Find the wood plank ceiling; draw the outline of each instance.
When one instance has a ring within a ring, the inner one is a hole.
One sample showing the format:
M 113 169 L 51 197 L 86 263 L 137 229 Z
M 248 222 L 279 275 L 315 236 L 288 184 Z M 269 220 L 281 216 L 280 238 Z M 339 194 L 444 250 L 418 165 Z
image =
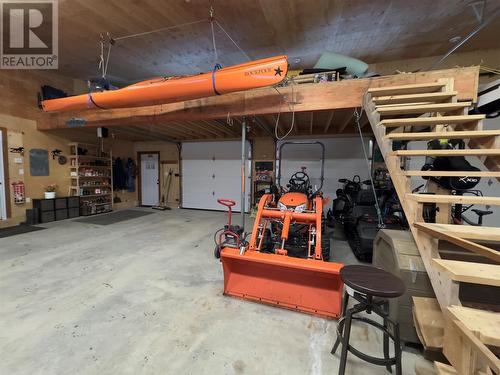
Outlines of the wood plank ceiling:
M 222 119 L 199 121 L 182 121 L 148 125 L 109 127 L 112 138 L 133 141 L 174 141 L 178 142 L 200 140 L 226 140 L 239 139 L 241 135 L 242 118 L 231 118 L 228 123 L 228 119 Z M 293 128 L 290 133 L 290 138 L 325 137 L 331 137 L 346 136 L 358 133 L 353 108 L 332 111 L 296 112 Z M 275 128 L 278 123 L 278 136 L 282 136 L 288 132 L 292 124 L 292 113 L 281 113 L 279 119 L 277 115 L 256 116 L 247 118 L 248 138 L 261 137 L 274 137 Z M 96 128 L 76 128 L 51 130 L 56 134 L 73 141 L 80 140 L 84 137 L 95 137 Z M 363 133 L 372 134 L 367 119 L 364 114 L 360 120 Z
M 99 34 L 109 32 L 113 38 L 208 18 L 210 6 L 214 6 L 216 18 L 252 60 L 279 54 L 288 54 L 293 69 L 312 67 L 323 51 L 331 51 L 359 58 L 369 63 L 438 55 L 443 54 L 453 46 L 448 39 L 457 36 L 465 36 L 479 24 L 470 4 L 472 0 L 421 0 L 417 1 L 381 0 L 181 0 L 175 1 L 148 0 L 60 0 L 60 48 L 59 73 L 78 79 L 98 78 Z M 193 74 L 212 69 L 214 58 L 209 23 L 202 23 L 154 34 L 118 41 L 112 49 L 108 75 L 115 83 L 124 84 L 156 76 Z M 500 16 L 462 47 L 461 52 L 498 47 L 498 31 L 500 27 Z M 246 61 L 244 57 L 219 29 L 217 35 L 219 62 L 226 66 Z M 487 0 L 483 13 L 485 17 L 500 7 L 499 0 Z
M 217 19 L 252 60 L 279 54 L 288 54 L 292 69 L 312 67 L 323 51 L 331 51 L 359 58 L 369 63 L 437 55 L 443 54 L 453 46 L 448 39 L 457 36 L 464 36 L 479 24 L 469 0 L 424 0 L 416 1 L 382 0 L 194 0 L 172 1 L 153 0 L 61 0 L 59 4 L 60 24 L 60 44 L 59 73 L 77 79 L 98 79 L 99 34 L 109 32 L 113 38 L 208 18 L 210 6 L 214 7 Z M 189 26 L 177 28 L 164 32 L 118 41 L 112 48 L 107 77 L 118 86 L 156 76 L 193 74 L 212 69 L 214 62 L 214 54 L 208 21 Z M 132 140 L 167 140 L 182 141 L 200 139 L 234 139 L 240 136 L 241 119 L 235 118 L 231 127 L 224 119 L 132 126 L 109 129 L 116 138 Z M 352 108 L 334 111 L 305 112 L 295 113 L 295 126 L 290 135 L 296 137 L 344 135 L 356 133 Z M 281 114 L 278 122 L 277 115 L 260 116 L 251 120 L 249 137 L 272 136 L 277 121 L 279 135 L 286 133 L 291 123 L 291 114 Z M 462 47 L 461 52 L 498 47 L 497 32 L 500 28 L 500 17 Z M 227 67 L 247 60 L 219 29 L 216 34 L 219 57 L 218 62 Z M 96 129 L 66 129 L 58 133 L 69 138 L 93 134 Z M 500 1 L 487 0 L 483 14 L 487 16 L 500 7 Z M 364 126 L 367 122 L 365 116 L 361 121 Z

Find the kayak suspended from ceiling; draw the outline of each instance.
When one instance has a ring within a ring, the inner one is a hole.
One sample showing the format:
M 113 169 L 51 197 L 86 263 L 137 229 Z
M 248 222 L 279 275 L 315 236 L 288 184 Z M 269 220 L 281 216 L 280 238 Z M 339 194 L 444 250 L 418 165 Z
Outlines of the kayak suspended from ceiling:
M 274 85 L 279 83 L 285 79 L 288 68 L 287 56 L 283 55 L 249 62 L 221 69 L 214 68 L 212 72 L 189 76 L 158 78 L 144 81 L 116 90 L 97 92 L 41 101 L 41 108 L 46 112 L 53 112 L 74 110 L 123 108 L 144 106 L 178 102 L 263 87 Z

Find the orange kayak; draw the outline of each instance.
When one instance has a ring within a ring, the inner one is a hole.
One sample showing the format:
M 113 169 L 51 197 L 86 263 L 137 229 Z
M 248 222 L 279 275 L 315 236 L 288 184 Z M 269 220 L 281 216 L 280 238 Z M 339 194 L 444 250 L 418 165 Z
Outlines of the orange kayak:
M 55 99 L 41 100 L 42 109 L 47 112 L 92 109 L 106 109 L 144 106 L 182 101 L 223 94 L 273 85 L 282 81 L 286 76 L 288 67 L 287 56 L 277 56 L 220 69 L 209 72 L 191 76 L 152 79 L 134 84 L 121 89 L 91 93 Z

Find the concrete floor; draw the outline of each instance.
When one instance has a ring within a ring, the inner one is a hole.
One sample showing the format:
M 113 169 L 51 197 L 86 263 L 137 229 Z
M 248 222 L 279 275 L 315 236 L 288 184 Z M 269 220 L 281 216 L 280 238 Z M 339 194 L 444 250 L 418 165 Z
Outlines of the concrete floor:
M 220 263 L 213 258 L 212 233 L 226 221 L 223 213 L 185 210 L 161 212 L 108 226 L 101 226 L 67 221 L 51 223 L 46 230 L 0 239 L 0 349 L 3 354 L 0 363 L 0 374 L 65 374 L 316 374 L 336 374 L 338 367 L 338 356 L 328 354 L 334 341 L 336 322 L 222 296 L 223 277 Z M 369 354 L 381 354 L 381 337 L 371 328 L 355 324 L 350 341 Z M 387 374 L 384 368 L 367 364 L 349 354 L 347 374 Z M 415 364 L 430 366 L 418 353 L 403 351 L 403 374 L 414 374 Z M 334 259 L 350 263 L 356 262 L 346 243 L 333 238 Z

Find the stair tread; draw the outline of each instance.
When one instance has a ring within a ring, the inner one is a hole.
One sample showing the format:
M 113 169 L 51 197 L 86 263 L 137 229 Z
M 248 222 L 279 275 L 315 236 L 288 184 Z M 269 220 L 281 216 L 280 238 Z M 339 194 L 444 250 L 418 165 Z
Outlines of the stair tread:
M 443 224 L 436 223 L 419 223 L 414 224 L 427 227 L 462 238 L 474 240 L 479 240 L 500 241 L 500 228 L 498 227 L 473 226 L 467 225 Z
M 386 107 L 377 107 L 376 109 L 378 113 L 382 116 L 394 115 L 413 114 L 422 114 L 430 112 L 445 112 L 456 111 L 470 106 L 472 102 L 462 102 L 458 103 L 435 103 L 429 104 L 411 105 L 401 106 L 397 105 L 393 105 Z
M 476 243 L 451 233 L 441 230 L 437 227 L 431 225 L 427 223 L 413 223 L 413 227 L 437 239 L 446 241 L 454 244 L 472 252 L 492 260 L 496 262 L 500 263 L 500 253 L 496 250 L 481 244 Z
M 413 304 L 413 319 L 418 333 L 423 345 L 427 348 L 442 349 L 445 323 L 444 317 L 436 298 L 412 296 Z
M 485 118 L 485 115 L 481 114 L 476 115 L 469 115 L 451 116 L 429 117 L 406 118 L 398 119 L 385 119 L 380 122 L 379 125 L 384 126 L 394 127 L 405 126 L 421 126 L 440 125 L 451 124 L 466 123 L 481 120 Z
M 421 101 L 439 101 L 446 100 L 458 94 L 456 91 L 451 91 L 449 92 L 420 93 L 414 94 L 393 95 L 383 96 L 379 96 L 372 99 L 375 105 L 383 104 L 416 102 Z
M 385 139 L 398 140 L 419 140 L 442 139 L 463 139 L 478 138 L 500 136 L 500 130 L 479 130 L 475 131 L 459 131 L 437 132 L 419 132 L 397 133 L 396 132 L 390 133 L 384 136 Z
M 391 156 L 469 156 L 476 155 L 495 156 L 500 155 L 500 149 L 488 149 L 441 149 L 433 150 L 435 149 L 417 150 L 401 150 L 393 151 L 388 154 Z
M 484 285 L 496 286 L 500 286 L 500 265 L 492 264 L 476 263 L 452 260 L 438 259 L 433 259 L 433 264 L 442 270 L 448 273 L 451 279 L 455 281 Z
M 451 203 L 493 205 L 500 205 L 500 197 L 490 197 L 482 196 L 484 197 L 472 196 L 444 195 L 430 194 L 417 194 L 407 193 L 406 197 L 422 203 Z
M 500 347 L 500 314 L 484 310 L 460 306 L 451 306 L 447 309 L 453 316 L 455 318 L 462 322 L 468 329 L 476 334 L 480 341 L 486 345 L 490 345 Z
M 435 361 L 434 363 L 436 372 L 437 375 L 453 375 L 458 374 L 456 370 L 452 366 L 439 362 Z
M 475 177 L 487 177 L 500 178 L 500 171 L 474 171 L 476 172 L 468 171 L 429 171 L 411 170 L 409 171 L 404 171 L 403 174 L 407 176 L 423 176 L 446 177 L 460 177 L 464 176 Z
M 432 83 L 414 84 L 406 85 L 390 86 L 384 87 L 370 88 L 366 91 L 373 96 L 387 95 L 391 95 L 399 93 L 408 93 L 406 94 L 415 93 L 432 92 L 441 90 L 447 83 L 431 82 Z

